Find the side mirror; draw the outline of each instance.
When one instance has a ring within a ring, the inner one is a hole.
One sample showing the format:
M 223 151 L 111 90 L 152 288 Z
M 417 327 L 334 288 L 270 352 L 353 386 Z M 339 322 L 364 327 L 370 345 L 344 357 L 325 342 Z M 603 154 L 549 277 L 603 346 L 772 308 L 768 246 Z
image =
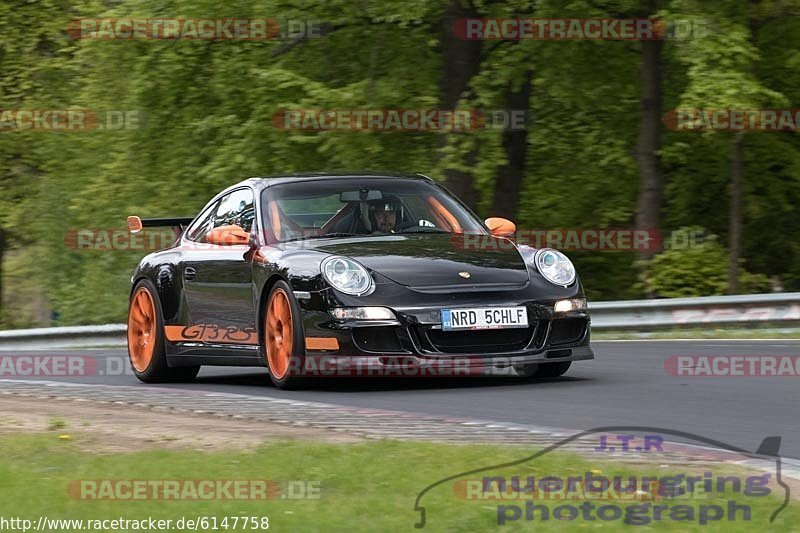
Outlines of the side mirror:
M 207 243 L 219 245 L 248 245 L 250 241 L 250 233 L 246 232 L 239 225 L 224 225 L 211 230 L 206 234 L 205 239 Z
M 141 218 L 138 216 L 134 215 L 127 217 L 127 225 L 130 233 L 135 234 L 139 232 L 143 229 L 143 224 Z
M 493 236 L 510 237 L 516 233 L 516 226 L 514 222 L 500 217 L 493 217 L 485 220 L 485 225 Z

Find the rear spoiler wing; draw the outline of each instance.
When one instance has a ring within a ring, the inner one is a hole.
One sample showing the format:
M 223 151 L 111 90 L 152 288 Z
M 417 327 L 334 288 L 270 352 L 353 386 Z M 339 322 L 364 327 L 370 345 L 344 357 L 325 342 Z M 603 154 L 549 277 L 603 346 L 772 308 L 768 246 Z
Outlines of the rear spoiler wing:
M 155 218 L 144 219 L 134 215 L 127 217 L 127 225 L 130 232 L 134 234 L 139 232 L 145 227 L 173 227 L 179 235 L 195 219 L 192 217 Z

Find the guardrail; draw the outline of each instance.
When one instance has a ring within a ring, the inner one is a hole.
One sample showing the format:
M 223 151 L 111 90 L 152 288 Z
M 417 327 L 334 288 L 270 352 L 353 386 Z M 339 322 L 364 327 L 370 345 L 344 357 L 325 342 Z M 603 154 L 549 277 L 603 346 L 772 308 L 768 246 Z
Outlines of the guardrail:
M 42 328 L 0 331 L 0 349 L 7 350 L 91 347 L 126 347 L 126 324 L 107 324 L 101 325 L 65 327 Z
M 589 307 L 591 313 L 593 329 L 629 329 L 642 330 L 693 325 L 743 325 L 753 323 L 779 323 L 783 325 L 800 325 L 800 293 L 763 294 L 724 296 L 600 302 L 590 302 Z
M 589 302 L 593 330 L 647 330 L 694 325 L 748 325 L 756 323 L 774 323 L 792 327 L 800 326 L 800 293 L 763 294 L 707 297 L 597 302 Z M 126 326 L 122 324 L 108 324 L 104 325 L 46 328 L 0 331 L 0 350 L 91 347 L 124 347 L 126 343 Z

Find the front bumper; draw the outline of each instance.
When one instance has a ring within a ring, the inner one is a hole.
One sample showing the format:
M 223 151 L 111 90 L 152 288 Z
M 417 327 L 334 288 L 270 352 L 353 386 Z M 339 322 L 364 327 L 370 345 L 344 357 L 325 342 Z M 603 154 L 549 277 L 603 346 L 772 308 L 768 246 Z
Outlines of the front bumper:
M 450 304 L 421 307 L 389 307 L 395 314 L 397 320 L 335 320 L 311 301 L 302 302 L 306 338 L 336 339 L 337 349 L 319 350 L 306 350 L 307 364 L 320 373 L 326 371 L 339 375 L 377 375 L 382 373 L 402 375 L 489 375 L 502 374 L 523 365 L 594 359 L 590 343 L 590 318 L 584 310 L 556 316 L 553 312 L 553 302 L 483 301 L 482 306 L 525 305 L 528 313 L 529 328 L 449 332 L 443 331 L 441 325 L 441 307 L 453 308 Z

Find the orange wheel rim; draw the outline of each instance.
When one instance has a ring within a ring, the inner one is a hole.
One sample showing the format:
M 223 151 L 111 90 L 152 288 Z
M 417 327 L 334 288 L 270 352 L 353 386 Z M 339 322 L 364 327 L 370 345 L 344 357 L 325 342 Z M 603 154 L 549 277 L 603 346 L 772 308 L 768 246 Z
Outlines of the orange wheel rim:
M 144 372 L 149 366 L 153 356 L 156 342 L 156 313 L 154 303 L 150 293 L 146 288 L 142 287 L 135 292 L 130 305 L 127 331 L 129 352 L 132 365 L 137 372 Z
M 283 289 L 279 288 L 271 295 L 268 305 L 265 328 L 267 358 L 270 372 L 276 379 L 282 379 L 286 374 L 289 367 L 293 349 L 293 336 L 292 313 L 288 295 Z

